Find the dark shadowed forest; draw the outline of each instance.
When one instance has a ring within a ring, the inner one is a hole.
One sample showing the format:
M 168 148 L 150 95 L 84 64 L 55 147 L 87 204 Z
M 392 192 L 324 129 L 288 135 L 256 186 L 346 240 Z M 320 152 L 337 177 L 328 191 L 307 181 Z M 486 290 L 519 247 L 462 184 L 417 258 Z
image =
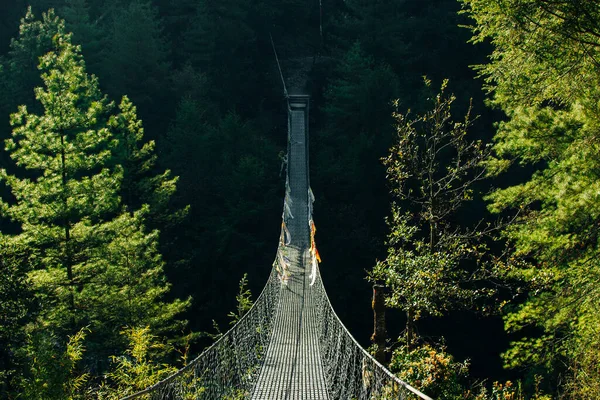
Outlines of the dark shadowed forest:
M 285 183 L 282 155 L 287 145 L 287 109 L 274 48 L 289 86 L 310 95 L 310 173 L 323 281 L 337 314 L 360 343 L 378 356 L 402 379 L 436 399 L 600 399 L 600 156 L 600 6 L 589 0 L 3 0 L 0 6 L 0 399 L 117 399 L 153 384 L 184 365 L 230 326 L 259 294 L 271 270 L 279 236 Z M 385 286 L 388 341 L 379 349 L 369 341 L 373 331 L 372 286 Z

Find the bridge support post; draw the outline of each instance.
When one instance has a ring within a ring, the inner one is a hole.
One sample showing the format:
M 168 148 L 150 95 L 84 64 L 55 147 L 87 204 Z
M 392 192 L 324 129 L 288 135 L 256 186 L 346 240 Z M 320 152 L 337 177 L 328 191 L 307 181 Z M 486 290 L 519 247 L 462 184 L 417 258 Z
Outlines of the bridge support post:
M 373 292 L 372 307 L 374 315 L 374 331 L 371 337 L 372 343 L 376 345 L 375 359 L 379 362 L 385 365 L 386 361 L 386 347 L 387 335 L 385 315 L 385 302 L 386 288 L 382 285 L 375 284 L 373 287 Z

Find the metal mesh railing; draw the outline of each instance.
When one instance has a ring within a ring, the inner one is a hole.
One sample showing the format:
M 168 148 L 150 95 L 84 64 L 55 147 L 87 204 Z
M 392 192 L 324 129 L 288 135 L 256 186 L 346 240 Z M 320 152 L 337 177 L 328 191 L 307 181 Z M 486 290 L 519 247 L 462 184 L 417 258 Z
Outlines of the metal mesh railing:
M 279 302 L 281 285 L 274 267 L 265 286 L 251 309 L 227 332 L 186 366 L 171 376 L 141 391 L 126 397 L 121 400 L 140 399 L 148 400 L 203 399 L 236 399 L 245 398 L 251 391 L 256 381 L 265 354 L 272 336 L 273 318 Z
M 329 393 L 332 399 L 380 400 L 397 399 L 419 399 L 430 400 L 432 399 L 401 380 L 390 372 L 359 345 L 340 320 L 333 309 L 327 295 L 319 273 L 313 287 L 313 293 L 314 299 L 319 305 L 318 319 L 320 327 L 320 335 L 319 340 L 320 352 Z
M 313 220 L 313 204 L 315 199 L 312 191 L 309 187 L 308 196 L 309 225 L 311 234 L 310 261 L 313 267 L 312 292 L 312 301 L 317 304 L 317 312 L 316 316 L 319 326 L 319 349 L 329 394 L 332 399 L 378 400 L 399 399 L 414 399 L 433 400 L 427 396 L 396 377 L 362 348 L 346 328 L 335 312 L 327 295 L 318 266 L 320 259 L 319 254 L 316 248 L 315 237 L 316 229 Z

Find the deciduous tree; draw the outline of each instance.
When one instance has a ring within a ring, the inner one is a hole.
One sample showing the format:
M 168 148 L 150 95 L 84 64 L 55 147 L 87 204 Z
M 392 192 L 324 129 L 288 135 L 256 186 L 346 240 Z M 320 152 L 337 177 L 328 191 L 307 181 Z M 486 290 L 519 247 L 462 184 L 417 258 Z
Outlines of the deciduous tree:
M 410 349 L 416 337 L 415 322 L 423 316 L 443 316 L 449 309 L 474 306 L 476 299 L 486 294 L 486 290 L 472 285 L 478 277 L 477 267 L 465 265 L 464 261 L 470 258 L 477 259 L 481 250 L 477 241 L 479 232 L 466 230 L 453 220 L 459 209 L 472 198 L 473 184 L 482 178 L 484 170 L 480 165 L 488 153 L 482 142 L 469 140 L 468 133 L 473 121 L 469 111 L 461 122 L 456 122 L 452 119 L 451 106 L 455 98 L 444 94 L 446 80 L 439 94 L 432 99 L 432 108 L 429 112 L 412 118 L 407 114 L 395 113 L 397 134 L 396 140 L 384 162 L 387 169 L 387 175 L 395 201 L 392 205 L 392 215 L 388 220 L 389 229 L 387 258 L 377 263 L 370 275 L 370 280 L 383 282 L 391 289 L 387 304 L 392 307 L 401 309 L 407 313 L 406 342 Z

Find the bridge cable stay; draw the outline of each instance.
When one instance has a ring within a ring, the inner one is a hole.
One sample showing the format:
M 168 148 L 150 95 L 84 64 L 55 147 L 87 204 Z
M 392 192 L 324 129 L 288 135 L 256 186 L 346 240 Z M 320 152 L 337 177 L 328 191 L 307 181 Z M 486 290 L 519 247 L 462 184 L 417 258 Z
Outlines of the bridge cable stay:
M 286 85 L 282 70 L 278 56 L 274 43 L 273 38 L 271 33 L 270 34 L 269 32 L 270 40 L 274 54 L 278 68 L 280 77 L 281 79 L 283 88 L 284 96 L 286 99 L 286 101 L 289 100 L 289 96 Z M 288 104 L 289 106 L 289 101 Z
M 321 47 L 323 46 L 323 36 L 322 17 L 323 17 L 322 12 L 322 0 L 319 0 L 319 31 L 320 35 Z
M 308 95 L 289 95 L 271 35 L 271 40 L 288 106 L 288 147 L 285 189 L 280 236 L 272 268 L 264 288 L 250 310 L 229 330 L 197 357 L 175 373 L 148 388 L 126 396 L 121 400 L 177 400 L 181 399 L 210 400 L 237 398 L 257 400 L 347 400 L 432 399 L 395 376 L 363 349 L 345 327 L 333 309 L 325 290 L 318 265 L 320 258 L 315 242 L 316 229 L 313 220 L 313 203 L 315 198 L 309 184 L 308 151 Z

